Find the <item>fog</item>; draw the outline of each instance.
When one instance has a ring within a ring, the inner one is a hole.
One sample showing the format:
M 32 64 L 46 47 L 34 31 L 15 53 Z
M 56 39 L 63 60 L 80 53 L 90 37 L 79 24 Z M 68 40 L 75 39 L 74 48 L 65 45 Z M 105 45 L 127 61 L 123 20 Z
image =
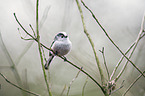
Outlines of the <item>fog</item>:
M 0 73 L 6 76 L 8 80 L 9 80 L 15 84 L 19 85 L 19 81 L 24 86 L 20 86 L 31 91 L 39 94 L 42 96 L 47 96 L 48 94 L 43 75 L 38 48 L 37 42 L 33 41 L 28 41 L 21 39 L 21 35 L 23 37 L 30 38 L 25 33 L 20 27 L 16 21 L 14 17 L 13 13 L 15 13 L 18 19 L 25 28 L 29 33 L 34 34 L 29 26 L 30 23 L 33 27 L 35 31 L 36 27 L 35 18 L 35 10 L 36 0 L 1 0 L 0 7 L 0 29 L 1 37 L 0 44 Z M 86 36 L 83 31 L 83 28 L 79 11 L 75 0 L 40 0 L 39 7 L 39 16 L 40 38 L 41 42 L 48 47 L 50 46 L 56 34 L 61 31 L 66 31 L 72 43 L 72 49 L 70 53 L 66 55 L 67 59 L 88 72 L 92 76 L 101 84 L 100 75 L 96 64 L 94 55 L 90 44 Z M 142 19 L 144 15 L 145 11 L 145 0 L 84 0 L 85 4 L 92 10 L 102 25 L 113 40 L 119 47 L 124 53 L 133 43 L 136 39 L 140 30 Z M 118 62 L 122 55 L 109 40 L 101 29 L 92 17 L 88 10 L 80 3 L 81 7 L 82 8 L 87 29 L 95 45 L 95 48 L 105 75 L 107 80 L 107 76 L 104 65 L 102 55 L 99 51 L 104 47 L 105 49 L 105 55 L 107 64 L 110 74 L 111 74 L 115 66 Z M 59 96 L 64 88 L 65 84 L 67 86 L 64 92 L 64 96 L 66 96 L 67 88 L 69 84 L 77 74 L 79 70 L 74 67 L 57 56 L 52 62 L 49 69 L 50 73 L 49 75 L 47 70 L 46 72 L 50 78 L 49 82 L 53 96 Z M 127 67 L 123 74 L 117 83 L 116 89 L 117 87 L 118 89 L 124 79 L 125 80 L 123 88 L 116 92 L 111 95 L 114 96 L 121 96 L 132 82 L 137 78 L 140 74 L 129 62 Z M 142 72 L 145 71 L 145 49 L 145 38 L 142 38 L 139 42 L 135 51 L 131 59 Z M 0 96 L 22 96 L 22 92 L 18 89 L 7 82 L 0 76 Z M 81 96 L 83 87 L 86 80 L 87 76 L 81 72 L 71 86 L 69 96 Z M 129 91 L 126 96 L 145 96 L 145 78 L 141 77 L 136 83 Z M 88 78 L 88 82 L 85 89 L 85 96 L 104 96 L 100 89 L 92 80 Z M 124 59 L 116 73 L 119 73 L 122 67 L 126 60 Z M 48 59 L 48 50 L 44 49 L 45 55 Z M 10 67 L 15 63 L 16 69 Z M 18 28 L 20 29 L 18 32 Z

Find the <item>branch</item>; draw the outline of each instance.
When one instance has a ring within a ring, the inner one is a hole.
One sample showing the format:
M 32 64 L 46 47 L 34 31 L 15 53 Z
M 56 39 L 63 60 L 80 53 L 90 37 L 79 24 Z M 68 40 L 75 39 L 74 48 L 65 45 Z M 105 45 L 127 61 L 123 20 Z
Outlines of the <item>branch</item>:
M 39 18 L 38 17 L 39 13 L 37 12 L 39 12 L 38 8 L 39 2 L 39 0 L 37 0 L 36 5 L 36 32 L 38 43 L 38 48 L 40 56 L 42 68 L 45 81 L 49 95 L 50 96 L 52 96 L 49 86 L 49 84 L 47 80 L 47 75 L 46 75 L 43 61 L 43 57 L 41 49 L 40 37 L 39 32 L 39 24 L 38 20 Z
M 115 45 L 115 43 L 111 38 L 103 27 L 99 22 L 97 18 L 96 18 L 94 14 L 85 4 L 82 0 L 81 1 L 84 6 L 92 15 L 92 16 L 96 22 L 100 27 L 103 31 L 107 37 L 111 42 L 123 56 L 131 63 L 134 68 L 136 68 L 136 71 L 137 69 L 139 73 L 141 73 L 145 78 L 145 76 L 141 70 L 127 57 L 117 45 L 116 43 Z
M 136 82 L 141 78 L 142 74 L 140 74 L 132 83 L 127 89 L 123 95 L 121 96 L 125 96 L 127 92 L 131 89 Z M 145 72 L 145 71 L 143 72 L 144 74 Z
M 60 95 L 61 96 L 63 96 L 63 94 L 66 88 L 66 84 L 65 84 L 63 89 Z
M 35 38 L 36 36 L 35 32 L 31 24 L 29 24 L 30 27 L 34 35 Z
M 68 96 L 69 96 L 68 93 L 69 95 L 70 88 L 72 84 L 76 79 L 79 75 L 81 70 L 82 70 L 83 67 L 81 67 L 81 68 L 78 72 L 77 74 L 70 83 L 68 88 L 67 95 Z
M 110 80 L 110 77 L 108 68 L 106 63 L 104 51 L 104 47 L 103 46 L 102 50 L 99 50 L 102 54 L 103 55 L 104 63 L 107 73 L 108 77 L 108 80 Z
M 100 73 L 102 85 L 105 85 L 105 81 L 103 72 L 101 67 L 100 64 L 98 57 L 96 53 L 96 52 L 93 41 L 92 40 L 88 32 L 87 33 L 86 25 L 85 25 L 83 13 L 79 3 L 78 0 L 76 0 L 76 4 L 77 2 L 78 9 L 80 13 L 83 26 L 85 35 L 86 35 L 90 43 L 95 56 L 95 59 Z
M 87 77 L 82 90 L 82 96 L 84 96 L 84 92 L 86 85 L 88 81 L 88 77 Z
M 26 34 L 27 34 L 34 39 L 34 41 L 38 42 L 38 40 L 30 34 L 28 32 L 22 25 L 17 18 L 15 13 L 14 12 L 14 16 L 16 20 L 16 21 Z M 88 73 L 82 69 L 83 70 L 80 71 L 82 72 L 89 77 L 92 81 L 96 83 L 103 92 L 105 92 L 101 85 Z M 81 69 L 81 68 L 76 65 L 70 61 L 68 60 L 69 59 L 65 60 L 67 59 L 65 58 L 61 56 L 57 56 L 59 57 L 67 62 L 71 65 L 79 70 Z M 46 49 L 50 51 L 55 52 L 53 50 L 45 46 L 44 44 L 40 43 L 41 45 L 42 46 Z
M 110 77 L 110 79 L 111 81 L 116 72 L 119 66 L 123 60 L 124 58 L 124 56 L 122 56 L 117 64 L 114 69 Z M 132 48 L 135 44 L 134 42 L 127 50 L 125 53 L 125 55 L 128 54 L 128 53 Z
M 123 80 L 123 81 L 118 89 L 115 90 L 108 94 L 110 95 L 119 90 L 124 86 L 123 84 L 125 80 Z
M 35 93 L 24 89 L 16 85 L 10 81 L 1 73 L 0 74 L 5 80 L 5 81 L 19 89 L 23 91 L 36 96 L 41 96 Z

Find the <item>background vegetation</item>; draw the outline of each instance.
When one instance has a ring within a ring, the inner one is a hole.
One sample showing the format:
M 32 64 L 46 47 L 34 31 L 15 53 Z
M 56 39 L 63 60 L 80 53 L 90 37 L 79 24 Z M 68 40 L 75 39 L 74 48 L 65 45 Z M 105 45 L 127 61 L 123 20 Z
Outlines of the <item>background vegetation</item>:
M 115 78 L 121 70 L 124 64 L 128 61 L 124 58 L 122 62 L 118 68 L 115 75 L 112 79 L 108 81 L 108 75 L 106 71 L 106 67 L 104 65 L 104 60 L 103 56 L 105 56 L 105 60 L 108 68 L 109 74 L 111 77 L 112 72 L 122 56 L 122 55 L 110 41 L 106 36 L 100 26 L 96 22 L 89 11 L 83 5 L 80 1 L 77 4 L 75 0 L 39 0 L 39 6 L 37 6 L 37 2 L 33 0 L 4 0 L 0 5 L 1 10 L 0 13 L 0 29 L 1 33 L 0 38 L 0 71 L 1 75 L 0 80 L 0 96 L 23 96 L 36 95 L 38 94 L 42 96 L 50 95 L 55 96 L 97 96 L 95 95 L 103 96 L 103 92 L 100 88 L 104 88 L 109 92 L 108 84 L 112 83 L 112 80 L 116 80 L 115 90 L 119 88 L 119 90 L 111 94 L 111 96 L 122 96 L 133 82 L 138 79 L 135 83 L 127 93 L 126 96 L 145 96 L 145 86 L 144 77 L 140 75 L 145 71 L 144 60 L 145 51 L 144 50 L 145 46 L 144 45 L 145 39 L 143 38 L 144 34 L 144 24 L 145 0 L 114 0 L 106 1 L 98 0 L 84 1 L 87 6 L 88 6 L 99 21 L 102 26 L 112 39 L 115 42 L 124 54 L 128 48 L 132 47 L 127 56 L 132 55 L 130 60 L 140 69 L 138 70 L 134 67 L 129 62 L 124 72 L 119 79 Z M 72 51 L 66 56 L 69 61 L 65 62 L 61 58 L 57 57 L 52 63 L 50 67 L 49 72 L 43 70 L 43 63 L 45 63 L 44 57 L 48 58 L 48 50 L 43 45 L 43 51 L 40 42 L 49 48 L 50 45 L 55 35 L 58 31 L 65 31 L 68 33 L 73 45 Z M 22 40 L 25 39 L 21 37 L 30 38 L 23 30 L 19 25 L 18 22 L 20 22 L 27 31 L 35 37 L 34 40 Z M 104 84 L 102 81 L 96 60 L 96 56 L 97 56 L 100 62 L 100 66 L 104 76 Z M 82 72 L 83 70 L 96 80 L 101 87 L 97 85 L 86 75 Z M 78 68 L 71 66 L 69 60 L 74 64 L 78 66 Z M 95 46 L 90 45 L 89 37 L 90 37 Z M 89 36 L 84 33 L 85 27 L 89 35 Z M 32 30 L 33 26 L 35 32 L 35 36 Z M 83 15 L 80 15 L 82 8 Z M 93 56 L 95 51 L 97 55 Z M 47 82 L 48 80 L 48 87 L 46 86 Z M 37 7 L 39 7 L 39 11 L 38 12 Z M 16 22 L 17 17 L 19 21 Z M 138 76 L 142 78 L 137 79 Z M 79 71 L 78 69 L 82 67 Z M 32 26 L 31 28 L 29 24 Z M 94 51 L 92 49 L 93 46 Z

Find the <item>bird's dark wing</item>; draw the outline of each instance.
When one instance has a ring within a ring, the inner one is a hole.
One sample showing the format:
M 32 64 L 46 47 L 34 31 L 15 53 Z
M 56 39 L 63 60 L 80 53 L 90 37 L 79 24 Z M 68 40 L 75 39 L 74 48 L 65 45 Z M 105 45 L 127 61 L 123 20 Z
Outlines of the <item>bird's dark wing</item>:
M 52 56 L 52 52 L 50 50 L 49 52 L 49 56 Z M 50 47 L 50 49 L 53 45 L 55 41 L 53 41 Z

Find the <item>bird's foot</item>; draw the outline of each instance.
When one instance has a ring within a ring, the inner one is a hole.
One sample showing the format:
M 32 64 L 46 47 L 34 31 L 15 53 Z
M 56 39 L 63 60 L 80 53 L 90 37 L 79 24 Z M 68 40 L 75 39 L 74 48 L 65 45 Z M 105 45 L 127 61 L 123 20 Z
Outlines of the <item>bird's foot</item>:
M 64 56 L 63 55 L 64 61 L 65 63 L 67 60 L 68 59 Z
M 56 50 L 55 55 L 58 55 L 58 52 Z

